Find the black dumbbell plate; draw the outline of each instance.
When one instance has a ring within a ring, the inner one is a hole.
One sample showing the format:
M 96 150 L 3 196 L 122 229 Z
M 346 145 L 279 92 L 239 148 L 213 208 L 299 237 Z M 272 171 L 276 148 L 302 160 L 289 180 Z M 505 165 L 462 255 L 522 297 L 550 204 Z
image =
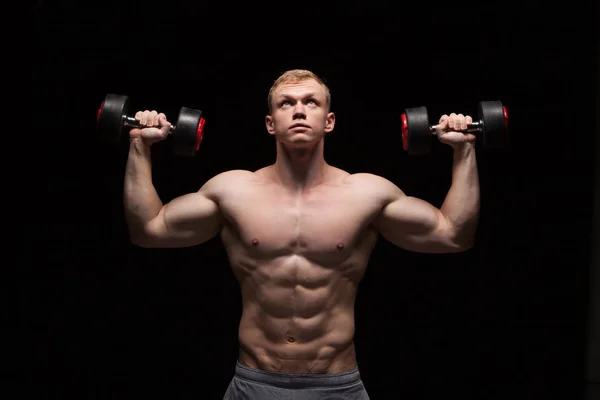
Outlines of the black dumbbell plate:
M 500 101 L 481 101 L 479 104 L 479 120 L 483 122 L 482 143 L 482 147 L 490 149 L 496 149 L 503 148 L 507 145 L 508 139 L 508 122 L 506 109 Z
M 203 120 L 202 115 L 202 111 L 186 107 L 182 107 L 179 114 L 176 125 L 174 135 L 174 151 L 176 155 L 183 156 L 193 156 L 198 149 L 202 140 Z
M 96 124 L 97 132 L 101 139 L 113 142 L 119 142 L 124 126 L 124 117 L 127 113 L 128 109 L 129 101 L 127 96 L 111 94 L 107 94 L 98 111 Z
M 408 127 L 408 151 L 410 155 L 426 155 L 430 153 L 431 137 L 431 133 L 429 124 L 428 115 L 426 107 L 415 107 L 413 108 L 407 108 L 405 111 Z

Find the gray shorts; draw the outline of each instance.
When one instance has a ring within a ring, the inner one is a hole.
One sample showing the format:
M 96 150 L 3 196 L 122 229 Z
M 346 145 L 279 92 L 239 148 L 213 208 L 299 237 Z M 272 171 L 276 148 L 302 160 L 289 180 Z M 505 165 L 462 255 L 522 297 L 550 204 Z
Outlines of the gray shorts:
M 237 361 L 235 374 L 228 387 L 223 400 L 319 400 L 323 399 L 332 400 L 370 400 L 362 381 L 358 368 L 342 373 L 334 374 L 287 374 L 264 371 L 244 366 Z

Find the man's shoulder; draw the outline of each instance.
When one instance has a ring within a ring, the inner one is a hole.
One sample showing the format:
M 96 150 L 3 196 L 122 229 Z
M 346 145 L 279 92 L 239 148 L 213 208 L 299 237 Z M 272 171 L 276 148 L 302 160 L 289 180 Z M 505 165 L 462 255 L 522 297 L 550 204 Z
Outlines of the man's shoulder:
M 211 180 L 222 182 L 227 182 L 244 180 L 255 179 L 257 178 L 257 174 L 253 171 L 240 169 L 232 169 L 234 170 L 229 170 L 216 174 Z
M 371 198 L 380 198 L 384 203 L 396 197 L 403 194 L 402 190 L 392 182 L 386 178 L 372 173 L 366 173 L 357 173 L 349 174 L 345 179 L 346 184 L 352 187 L 361 193 L 367 194 Z
M 345 181 L 351 184 L 355 184 L 361 186 L 365 185 L 370 187 L 371 186 L 378 186 L 392 184 L 389 180 L 381 176 L 372 173 L 362 172 L 357 173 L 350 173 L 345 177 Z
M 256 173 L 248 170 L 235 169 L 222 172 L 215 175 L 211 178 L 200 188 L 200 192 L 222 193 L 227 190 L 237 188 L 243 187 L 255 182 L 260 179 Z

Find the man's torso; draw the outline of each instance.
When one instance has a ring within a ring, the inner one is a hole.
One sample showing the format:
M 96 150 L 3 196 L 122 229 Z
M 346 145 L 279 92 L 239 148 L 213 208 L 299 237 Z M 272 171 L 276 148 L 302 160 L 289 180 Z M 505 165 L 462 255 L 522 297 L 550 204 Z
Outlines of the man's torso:
M 295 192 L 278 184 L 268 176 L 265 169 L 244 174 L 218 196 L 219 207 L 226 222 L 221 234 L 234 274 L 240 283 L 242 293 L 243 311 L 239 329 L 240 362 L 250 367 L 285 373 L 334 373 L 346 371 L 356 366 L 353 338 L 354 334 L 354 301 L 358 285 L 364 275 L 370 254 L 376 242 L 377 232 L 371 224 L 381 210 L 381 200 L 363 184 L 365 177 L 357 178 L 333 167 L 326 182 L 308 190 Z

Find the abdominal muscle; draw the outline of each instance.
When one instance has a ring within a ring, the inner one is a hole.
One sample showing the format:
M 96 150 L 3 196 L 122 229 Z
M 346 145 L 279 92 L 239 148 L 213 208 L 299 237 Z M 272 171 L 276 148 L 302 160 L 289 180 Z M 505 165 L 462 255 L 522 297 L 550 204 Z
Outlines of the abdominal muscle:
M 284 373 L 311 373 L 315 374 L 338 373 L 350 370 L 357 365 L 353 341 L 354 331 L 354 304 L 357 284 L 349 275 L 357 266 L 343 265 L 322 267 L 298 255 L 290 255 L 266 262 L 262 261 L 239 260 L 233 268 L 240 282 L 242 293 L 243 310 L 239 330 L 240 353 L 239 362 L 249 367 Z

